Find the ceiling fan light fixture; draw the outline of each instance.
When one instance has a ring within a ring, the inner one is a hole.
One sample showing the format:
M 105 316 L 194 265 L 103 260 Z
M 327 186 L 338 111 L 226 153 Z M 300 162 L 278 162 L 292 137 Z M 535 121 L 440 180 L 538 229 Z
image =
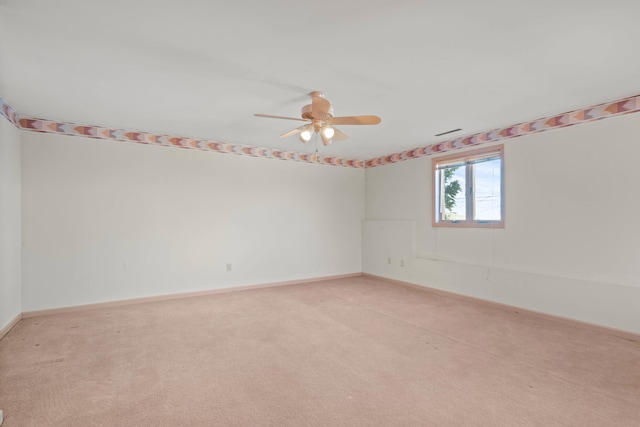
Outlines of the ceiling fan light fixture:
M 311 138 L 311 133 L 309 130 L 305 129 L 300 134 L 300 140 L 304 143 L 308 142 Z
M 322 130 L 322 135 L 329 140 L 331 140 L 333 137 L 335 133 L 335 130 L 330 126 L 325 126 Z
M 380 117 L 372 115 L 344 116 L 333 117 L 333 108 L 330 101 L 326 99 L 321 92 L 316 91 L 309 93 L 312 103 L 302 107 L 300 118 L 262 114 L 254 114 L 259 117 L 290 120 L 306 122 L 307 123 L 297 128 L 284 133 L 279 137 L 286 138 L 294 135 L 298 135 L 301 142 L 305 143 L 311 140 L 315 133 L 316 151 L 317 151 L 318 136 L 321 137 L 323 145 L 327 146 L 331 144 L 334 138 L 339 141 L 346 140 L 349 136 L 339 129 L 332 127 L 335 125 L 375 125 L 381 122 Z
M 304 143 L 308 142 L 311 139 L 313 131 L 313 124 L 306 124 L 300 134 L 300 140 Z

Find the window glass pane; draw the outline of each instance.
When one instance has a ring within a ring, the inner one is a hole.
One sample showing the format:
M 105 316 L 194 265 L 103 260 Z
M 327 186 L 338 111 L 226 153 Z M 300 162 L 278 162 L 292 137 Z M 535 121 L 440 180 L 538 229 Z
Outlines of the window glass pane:
M 478 163 L 473 166 L 474 170 L 474 220 L 479 221 L 501 221 L 501 159 L 497 158 L 491 160 Z
M 443 188 L 444 196 L 444 208 L 442 211 L 442 220 L 453 221 L 464 221 L 466 218 L 466 205 L 465 190 L 466 186 L 465 173 L 465 165 L 447 168 L 442 171 L 444 182 Z

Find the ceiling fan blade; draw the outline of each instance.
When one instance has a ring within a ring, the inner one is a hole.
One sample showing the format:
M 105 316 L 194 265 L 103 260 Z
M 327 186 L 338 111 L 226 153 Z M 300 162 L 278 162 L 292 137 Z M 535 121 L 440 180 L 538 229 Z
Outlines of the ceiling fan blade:
M 380 123 L 381 121 L 380 117 L 372 115 L 366 116 L 352 116 L 334 117 L 328 120 L 331 124 L 346 125 L 374 125 Z
M 312 115 L 314 119 L 323 120 L 329 113 L 331 109 L 331 103 L 326 99 L 320 96 L 312 96 Z
M 304 125 L 302 126 L 287 132 L 281 135 L 280 138 L 286 138 L 293 135 L 300 133 L 306 128 L 310 125 Z
M 345 140 L 349 138 L 349 136 L 345 133 L 338 129 L 334 127 L 333 126 L 334 131 L 334 135 L 332 139 L 335 140 Z
M 309 122 L 309 120 L 304 119 L 300 118 L 296 118 L 281 116 L 270 115 L 262 114 L 254 114 L 254 116 L 267 118 L 271 118 L 282 119 L 300 121 Z

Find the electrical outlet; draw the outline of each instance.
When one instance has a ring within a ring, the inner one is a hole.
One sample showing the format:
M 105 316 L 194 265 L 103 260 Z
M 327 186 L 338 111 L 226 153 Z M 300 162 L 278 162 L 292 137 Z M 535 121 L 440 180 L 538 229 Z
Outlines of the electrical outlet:
M 391 258 L 389 256 L 387 259 L 387 262 L 390 266 L 391 262 Z
M 232 265 L 231 263 L 227 263 L 226 268 L 227 272 L 231 272 L 232 270 Z
M 402 260 L 404 259 L 400 260 L 400 266 L 403 267 L 404 267 L 404 260 Z

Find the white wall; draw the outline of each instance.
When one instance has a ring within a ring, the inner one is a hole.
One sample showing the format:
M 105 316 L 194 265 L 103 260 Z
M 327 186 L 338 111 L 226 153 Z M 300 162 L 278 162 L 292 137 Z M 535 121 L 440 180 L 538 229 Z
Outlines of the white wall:
M 640 223 L 637 219 L 640 201 L 636 187 L 640 181 L 640 114 L 632 114 L 505 141 L 506 229 L 469 229 L 435 228 L 431 226 L 431 158 L 421 158 L 366 170 L 366 219 L 363 228 L 363 270 L 369 273 L 621 329 L 640 332 Z M 416 230 L 413 234 L 406 232 L 411 226 Z M 399 265 L 403 258 L 405 267 Z
M 361 222 L 364 217 L 364 170 L 132 144 L 65 136 L 25 132 L 22 137 L 23 229 L 23 311 L 28 311 L 147 296 L 361 272 Z M 232 263 L 232 272 L 226 272 L 226 263 Z
M 4 117 L 0 116 L 0 330 L 6 326 L 21 313 L 21 185 L 20 162 L 20 131 Z

